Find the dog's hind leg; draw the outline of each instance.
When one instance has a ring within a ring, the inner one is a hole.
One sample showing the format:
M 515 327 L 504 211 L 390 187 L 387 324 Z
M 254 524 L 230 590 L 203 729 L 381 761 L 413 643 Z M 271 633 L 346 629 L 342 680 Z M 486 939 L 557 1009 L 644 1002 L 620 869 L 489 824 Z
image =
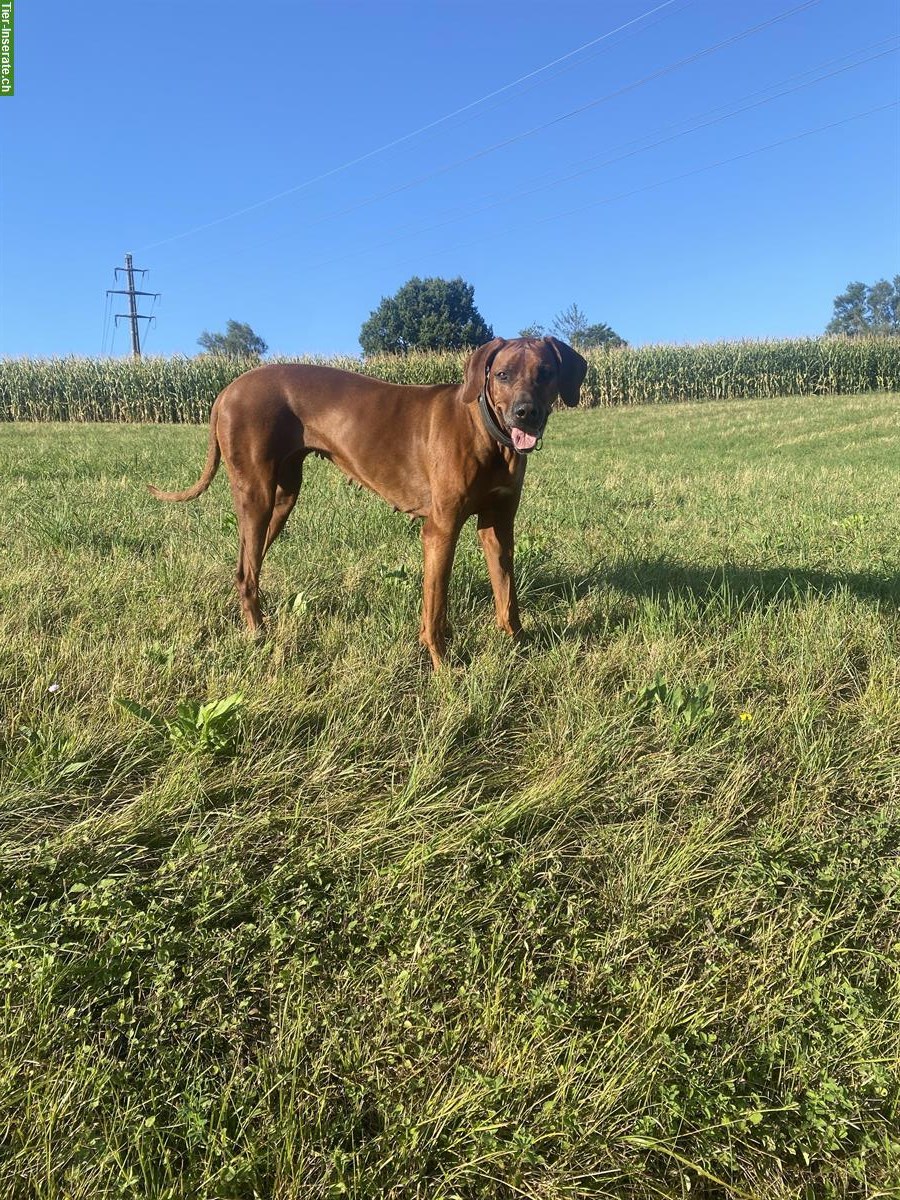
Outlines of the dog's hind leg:
M 282 529 L 296 502 L 302 482 L 303 455 L 298 453 L 284 461 L 279 467 L 273 512 L 269 522 L 263 554 L 265 554 Z
M 267 533 L 274 514 L 276 495 L 276 479 L 274 465 L 270 472 L 256 468 L 246 476 L 234 472 L 231 477 L 231 488 L 238 521 L 240 541 L 238 562 L 235 582 L 245 621 L 252 632 L 260 631 L 262 624 L 262 616 L 259 604 L 259 573 L 267 545 Z

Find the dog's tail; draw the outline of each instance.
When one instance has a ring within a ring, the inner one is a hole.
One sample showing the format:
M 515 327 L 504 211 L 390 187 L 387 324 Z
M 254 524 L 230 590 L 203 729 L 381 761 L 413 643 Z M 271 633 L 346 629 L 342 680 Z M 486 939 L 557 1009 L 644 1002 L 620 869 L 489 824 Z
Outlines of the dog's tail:
M 155 498 L 161 501 L 175 501 L 180 502 L 194 499 L 203 493 L 210 485 L 220 464 L 221 453 L 217 437 L 217 404 L 214 404 L 211 412 L 207 456 L 205 465 L 201 476 L 193 486 L 183 491 L 177 492 L 168 492 L 162 491 L 153 485 L 148 484 L 148 489 Z

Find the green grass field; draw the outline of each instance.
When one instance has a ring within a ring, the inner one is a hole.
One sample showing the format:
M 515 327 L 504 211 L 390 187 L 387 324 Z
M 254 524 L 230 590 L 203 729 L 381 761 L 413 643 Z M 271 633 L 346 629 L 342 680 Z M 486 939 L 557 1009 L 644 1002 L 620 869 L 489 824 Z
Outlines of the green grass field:
M 421 574 L 418 529 L 321 463 L 311 464 L 299 504 L 262 574 L 270 638 L 256 645 L 240 630 L 232 581 L 237 537 L 225 478 L 192 506 L 159 506 L 142 485 L 185 486 L 199 475 L 207 432 L 192 426 L 0 425 L 0 974 L 0 1193 L 4 1198 L 229 1200 L 750 1197 L 768 1200 L 897 1196 L 900 1168 L 900 395 L 870 395 L 558 413 L 530 470 L 518 525 L 517 567 L 527 640 L 516 648 L 493 630 L 489 587 L 472 528 L 465 529 L 451 587 L 452 666 L 433 676 L 416 642 Z M 239 695 L 219 712 L 199 707 Z

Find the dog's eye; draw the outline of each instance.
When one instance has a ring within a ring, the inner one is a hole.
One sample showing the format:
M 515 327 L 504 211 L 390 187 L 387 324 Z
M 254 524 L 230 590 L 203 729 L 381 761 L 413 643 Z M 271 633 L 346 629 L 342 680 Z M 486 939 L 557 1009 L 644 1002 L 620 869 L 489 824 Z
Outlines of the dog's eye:
M 504 381 L 508 379 L 508 372 L 498 370 L 494 373 L 496 378 Z

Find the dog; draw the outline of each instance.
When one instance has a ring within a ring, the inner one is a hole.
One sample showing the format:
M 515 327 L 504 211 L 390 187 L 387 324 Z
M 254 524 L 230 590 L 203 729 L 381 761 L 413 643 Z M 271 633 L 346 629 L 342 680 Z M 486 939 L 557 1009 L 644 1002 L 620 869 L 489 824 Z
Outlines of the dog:
M 582 355 L 554 337 L 507 339 L 496 337 L 469 355 L 462 385 L 413 386 L 392 384 L 350 372 L 318 365 L 270 364 L 246 372 L 221 391 L 211 410 L 207 458 L 201 477 L 189 490 L 167 493 L 151 485 L 149 491 L 161 501 L 191 501 L 208 488 L 223 457 L 228 471 L 240 538 L 236 585 L 244 617 L 251 632 L 262 630 L 258 579 L 263 558 L 296 504 L 306 455 L 315 454 L 332 461 L 347 477 L 377 493 L 397 511 L 422 519 L 424 574 L 420 638 L 437 670 L 445 656 L 447 635 L 447 591 L 458 536 L 465 521 L 474 515 L 493 590 L 497 627 L 516 638 L 522 632 L 513 573 L 514 520 L 520 500 L 528 455 L 539 447 L 556 397 L 569 407 L 576 406 L 588 366 Z

